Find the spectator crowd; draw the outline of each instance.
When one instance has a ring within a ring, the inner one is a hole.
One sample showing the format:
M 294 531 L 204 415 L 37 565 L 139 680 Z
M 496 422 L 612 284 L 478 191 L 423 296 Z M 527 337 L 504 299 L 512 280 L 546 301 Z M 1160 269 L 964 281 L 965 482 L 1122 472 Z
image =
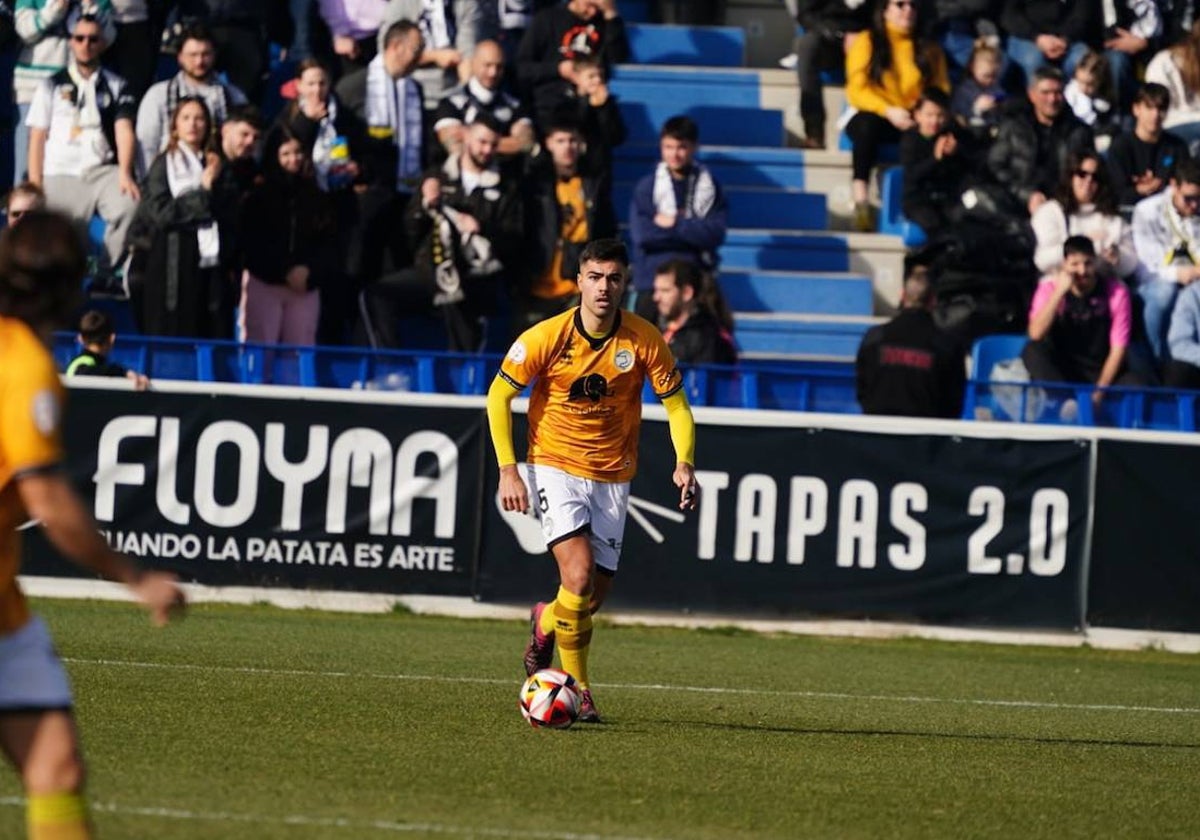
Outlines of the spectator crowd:
M 985 332 L 1027 327 L 1028 343 L 1022 358 L 1031 377 L 1039 381 L 1120 385 L 1194 387 L 1200 380 L 1200 325 L 1192 285 L 1200 270 L 1200 4 L 1191 0 L 984 0 L 977 2 L 800 0 L 794 10 L 802 32 L 795 44 L 807 148 L 823 148 L 827 122 L 819 94 L 819 71 L 843 63 L 848 106 L 839 123 L 852 145 L 853 226 L 862 231 L 877 228 L 870 183 L 889 145 L 897 150 L 903 178 L 901 210 L 924 234 L 925 243 L 908 255 L 910 280 L 916 263 L 928 268 L 929 287 L 907 288 L 895 330 L 871 333 L 859 355 L 861 404 L 897 404 L 889 389 L 917 374 L 927 391 L 940 368 L 930 360 L 964 354 L 970 340 Z M 910 388 L 912 408 L 901 413 L 939 413 L 927 396 Z M 930 329 L 928 312 L 961 346 L 947 351 L 945 336 Z M 875 397 L 863 389 L 887 379 Z
M 92 295 L 126 297 L 144 334 L 292 344 L 406 346 L 411 333 L 444 335 L 445 349 L 477 353 L 498 324 L 510 335 L 576 304 L 579 252 L 587 241 L 617 234 L 612 188 L 613 149 L 625 140 L 625 126 L 607 82 L 612 66 L 629 55 L 625 26 L 615 0 L 18 0 L 0 4 L 0 42 L 6 50 L 15 123 L 9 172 L 8 224 L 16 224 L 27 206 L 44 205 L 74 218 L 83 238 L 102 221 L 104 242 L 94 245 L 89 285 Z M 662 128 L 663 161 L 638 187 L 635 205 L 646 214 L 634 231 L 636 294 L 627 304 L 671 332 L 683 362 L 733 358 L 732 323 L 715 283 L 716 250 L 725 237 L 725 207 L 720 185 L 695 158 L 700 132 L 688 117 L 676 117 Z M 281 85 L 267 81 L 276 66 L 294 68 L 294 78 Z

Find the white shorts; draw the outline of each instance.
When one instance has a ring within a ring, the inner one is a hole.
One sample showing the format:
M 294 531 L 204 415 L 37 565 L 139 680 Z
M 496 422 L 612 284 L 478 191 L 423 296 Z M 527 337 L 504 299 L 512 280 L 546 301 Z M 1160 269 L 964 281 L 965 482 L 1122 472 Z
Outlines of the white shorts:
M 611 575 L 616 572 L 620 558 L 629 496 L 629 482 L 613 483 L 578 477 L 545 465 L 527 464 L 527 479 L 532 502 L 548 547 L 578 534 L 589 533 L 595 566 Z
M 66 672 L 56 652 L 46 627 L 40 618 L 33 616 L 23 627 L 11 634 L 0 638 L 0 712 L 33 711 L 72 708 L 72 696 Z

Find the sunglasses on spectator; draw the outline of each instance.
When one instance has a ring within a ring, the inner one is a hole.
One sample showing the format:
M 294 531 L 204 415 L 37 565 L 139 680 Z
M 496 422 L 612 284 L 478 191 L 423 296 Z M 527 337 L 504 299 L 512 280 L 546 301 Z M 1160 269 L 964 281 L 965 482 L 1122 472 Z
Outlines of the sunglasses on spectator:
M 97 35 L 73 35 L 72 40 L 78 43 L 98 44 L 101 41 L 101 37 Z
M 1074 176 L 1094 181 L 1098 180 L 1098 170 L 1084 170 L 1080 169 L 1074 171 Z

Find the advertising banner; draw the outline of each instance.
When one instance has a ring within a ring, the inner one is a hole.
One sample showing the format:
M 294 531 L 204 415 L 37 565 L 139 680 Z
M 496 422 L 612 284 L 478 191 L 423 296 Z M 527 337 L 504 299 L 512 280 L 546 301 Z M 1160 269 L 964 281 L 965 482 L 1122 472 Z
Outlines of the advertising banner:
M 669 481 L 675 460 L 665 422 L 645 422 L 637 477 L 632 483 L 629 515 L 612 604 L 629 608 L 847 617 L 984 625 L 1077 629 L 1082 623 L 1082 575 L 1089 497 L 1089 442 L 1082 440 L 1010 440 L 927 434 L 885 434 L 817 428 L 701 426 L 697 456 L 702 496 L 699 510 L 685 515 L 678 510 L 678 492 Z M 514 600 L 552 597 L 556 577 L 535 519 L 502 512 L 495 502 L 496 470 L 489 458 L 485 552 L 481 558 L 478 594 L 485 599 Z
M 1096 487 L 1096 511 L 1088 596 L 1088 623 L 1099 626 L 1191 632 L 1200 632 L 1200 528 L 1197 524 L 1197 481 L 1200 474 L 1200 446 L 1163 443 L 1099 440 Z
M 184 580 L 214 585 L 243 585 L 350 590 L 367 592 L 469 595 L 478 542 L 484 415 L 481 408 L 363 403 L 301 398 L 275 399 L 228 393 L 132 392 L 73 387 L 65 433 L 72 477 L 112 546 L 154 567 L 176 570 Z M 29 530 L 24 571 L 29 574 L 79 574 L 52 553 L 34 528 Z

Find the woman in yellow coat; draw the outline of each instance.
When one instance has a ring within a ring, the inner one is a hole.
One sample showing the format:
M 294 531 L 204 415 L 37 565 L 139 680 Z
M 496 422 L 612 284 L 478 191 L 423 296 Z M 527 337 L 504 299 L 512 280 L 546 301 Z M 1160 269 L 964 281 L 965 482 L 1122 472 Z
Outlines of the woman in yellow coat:
M 913 125 L 911 110 L 926 87 L 937 87 L 948 93 L 949 85 L 945 55 L 936 43 L 919 41 L 917 33 L 917 10 L 915 0 L 878 0 L 870 28 L 859 34 L 846 56 L 847 100 L 854 112 L 845 129 L 852 143 L 854 219 L 856 230 L 874 230 L 873 212 L 869 200 L 869 177 L 876 163 L 881 145 L 898 142 L 900 133 Z

